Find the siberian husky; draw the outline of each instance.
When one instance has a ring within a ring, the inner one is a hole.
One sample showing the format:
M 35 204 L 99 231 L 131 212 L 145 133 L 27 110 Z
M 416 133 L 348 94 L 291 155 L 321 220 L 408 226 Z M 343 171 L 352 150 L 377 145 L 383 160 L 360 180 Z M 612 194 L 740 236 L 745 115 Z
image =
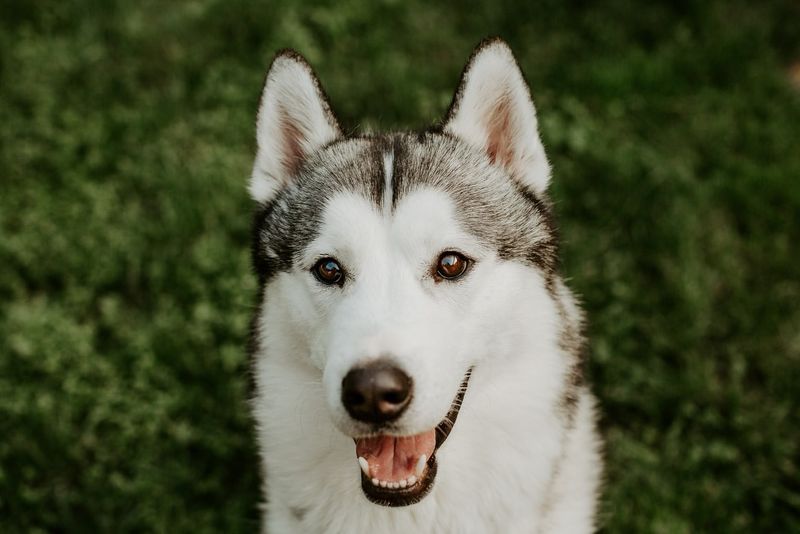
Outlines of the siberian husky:
M 556 231 L 547 191 L 550 174 L 529 89 L 509 47 L 498 38 L 481 42 L 469 59 L 451 105 L 441 124 L 421 133 L 350 135 L 343 132 L 310 65 L 294 51 L 279 52 L 268 71 L 257 117 L 257 153 L 248 190 L 257 204 L 253 232 L 253 260 L 259 283 L 258 308 L 252 323 L 251 353 L 255 395 L 252 402 L 264 477 L 263 531 L 274 533 L 580 533 L 593 531 L 602 465 L 595 425 L 595 402 L 583 379 L 582 313 L 558 272 Z

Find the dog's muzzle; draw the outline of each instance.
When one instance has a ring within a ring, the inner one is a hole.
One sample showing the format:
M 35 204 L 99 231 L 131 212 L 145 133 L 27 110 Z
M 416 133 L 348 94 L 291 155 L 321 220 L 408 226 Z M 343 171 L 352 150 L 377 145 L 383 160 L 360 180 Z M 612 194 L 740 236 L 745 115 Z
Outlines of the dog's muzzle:
M 377 504 L 395 507 L 413 504 L 421 500 L 431 490 L 437 471 L 436 453 L 449 435 L 456 421 L 472 372 L 471 367 L 466 373 L 446 416 L 434 429 L 412 436 L 398 436 L 382 434 L 354 439 L 356 446 L 356 453 L 361 472 L 362 489 L 369 500 Z M 385 412 L 395 414 L 390 419 L 398 418 L 410 398 L 410 385 L 406 396 L 402 394 L 404 380 L 396 376 L 392 380 L 386 375 L 375 380 L 388 387 L 368 386 L 368 392 L 361 395 L 364 399 L 355 396 L 350 400 L 363 401 L 355 404 L 364 410 L 359 413 L 387 421 Z M 394 390 L 395 395 L 390 395 L 386 406 L 381 407 L 381 394 Z M 366 401 L 367 393 L 372 394 L 372 403 Z M 343 392 L 343 401 L 347 394 Z M 402 408 L 395 410 L 402 403 Z

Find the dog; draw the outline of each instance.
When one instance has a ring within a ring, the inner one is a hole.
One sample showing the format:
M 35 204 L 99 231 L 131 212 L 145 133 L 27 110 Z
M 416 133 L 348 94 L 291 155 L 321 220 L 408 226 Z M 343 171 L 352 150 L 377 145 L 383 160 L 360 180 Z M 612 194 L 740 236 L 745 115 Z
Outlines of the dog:
M 601 444 L 596 428 L 596 403 L 584 379 L 583 314 L 558 271 L 558 239 L 547 190 L 551 172 L 538 131 L 536 113 L 526 81 L 507 43 L 495 38 L 480 43 L 466 64 L 450 108 L 438 126 L 415 133 L 344 134 L 315 73 L 302 56 L 292 50 L 279 51 L 268 70 L 256 121 L 257 151 L 248 189 L 257 206 L 253 221 L 252 257 L 260 288 L 251 331 L 252 409 L 264 478 L 263 531 L 274 533 L 411 533 L 580 533 L 594 531 L 602 467 Z

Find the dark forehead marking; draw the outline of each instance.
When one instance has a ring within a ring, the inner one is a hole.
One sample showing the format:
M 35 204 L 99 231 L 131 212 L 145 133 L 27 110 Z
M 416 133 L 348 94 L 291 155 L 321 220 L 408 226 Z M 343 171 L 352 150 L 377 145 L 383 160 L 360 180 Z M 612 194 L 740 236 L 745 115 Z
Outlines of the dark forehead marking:
M 408 174 L 406 167 L 408 157 L 405 148 L 405 144 L 401 136 L 398 136 L 393 139 L 392 147 L 393 155 L 393 169 L 391 185 L 391 191 L 392 197 L 391 208 L 393 212 L 397 205 L 398 198 L 400 198 L 403 184 L 407 178 Z
M 397 144 L 397 136 L 392 134 L 377 134 L 371 135 L 352 136 L 335 141 L 326 147 L 307 162 L 303 173 L 297 178 L 300 186 L 318 185 L 317 191 L 324 189 L 333 194 L 347 191 L 356 193 L 371 201 L 377 208 L 382 205 L 386 183 L 385 174 L 384 158 L 387 153 L 393 153 Z M 324 195 L 316 198 L 323 203 L 330 199 Z M 337 161 L 331 166 L 331 156 Z
M 371 139 L 371 149 L 374 157 L 379 163 L 378 167 L 379 171 L 375 176 L 374 192 L 372 199 L 375 205 L 379 207 L 383 206 L 383 199 L 387 191 L 385 191 L 386 185 L 386 170 L 384 162 L 386 154 L 394 154 L 396 142 L 393 136 L 382 135 L 384 136 L 377 136 Z M 393 176 L 394 173 L 395 160 L 393 156 L 391 171 Z
M 499 257 L 506 259 L 518 259 L 541 267 L 548 275 L 554 271 L 557 253 L 557 236 L 551 209 L 547 201 L 489 162 L 488 157 L 453 136 L 432 131 L 416 134 L 407 134 L 397 140 L 395 152 L 396 163 L 393 186 L 393 206 L 397 205 L 404 197 L 421 188 L 431 188 L 443 191 L 452 199 L 457 208 L 457 214 L 466 229 L 497 250 Z
M 299 255 L 314 237 L 321 221 L 322 213 L 329 200 L 339 193 L 351 192 L 370 200 L 378 207 L 382 203 L 384 185 L 382 149 L 386 142 L 378 138 L 365 138 L 339 139 L 323 148 L 304 162 L 288 185 L 282 188 L 270 202 L 258 206 L 254 215 L 252 238 L 252 258 L 253 264 L 262 285 L 277 272 L 290 270 Z

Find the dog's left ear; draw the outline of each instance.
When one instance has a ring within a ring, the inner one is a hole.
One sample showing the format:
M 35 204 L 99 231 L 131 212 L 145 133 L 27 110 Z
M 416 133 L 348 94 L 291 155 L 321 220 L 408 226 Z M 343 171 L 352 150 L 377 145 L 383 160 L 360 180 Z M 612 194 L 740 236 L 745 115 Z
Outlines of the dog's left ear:
M 319 82 L 312 69 L 303 57 L 291 50 L 285 50 L 278 53 L 272 63 L 268 72 L 259 107 L 256 130 L 258 148 L 249 188 L 252 198 L 258 202 L 265 203 L 274 198 L 278 191 L 295 177 L 302 164 L 312 153 L 341 135 L 340 128 Z
M 484 151 L 493 163 L 503 168 L 523 185 L 540 194 L 544 193 L 549 182 L 550 170 L 538 132 L 536 113 L 529 90 L 512 52 L 506 43 L 498 38 L 481 42 L 474 51 L 463 72 L 460 84 L 446 117 L 443 130 L 457 136 Z

